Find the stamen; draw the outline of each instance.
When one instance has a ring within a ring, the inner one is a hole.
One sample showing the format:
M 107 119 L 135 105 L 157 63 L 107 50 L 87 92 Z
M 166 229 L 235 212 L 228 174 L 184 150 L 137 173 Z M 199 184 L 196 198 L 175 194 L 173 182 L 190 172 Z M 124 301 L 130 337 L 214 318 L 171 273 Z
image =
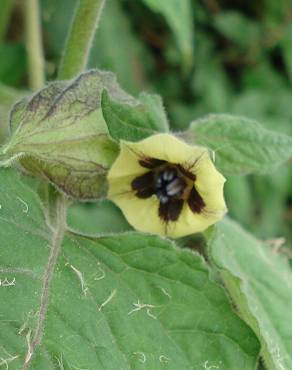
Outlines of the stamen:
M 173 169 L 167 169 L 163 172 L 162 176 L 163 180 L 168 181 L 166 182 L 173 180 L 176 175 L 176 171 Z
M 174 180 L 166 185 L 166 192 L 168 196 L 171 196 L 178 195 L 181 193 L 182 193 L 185 183 L 181 181 L 183 180 L 179 178 L 175 178 Z
M 160 201 L 160 202 L 164 204 L 168 202 L 169 200 L 169 198 L 166 193 L 162 190 L 158 190 L 157 192 L 156 190 L 156 195 Z

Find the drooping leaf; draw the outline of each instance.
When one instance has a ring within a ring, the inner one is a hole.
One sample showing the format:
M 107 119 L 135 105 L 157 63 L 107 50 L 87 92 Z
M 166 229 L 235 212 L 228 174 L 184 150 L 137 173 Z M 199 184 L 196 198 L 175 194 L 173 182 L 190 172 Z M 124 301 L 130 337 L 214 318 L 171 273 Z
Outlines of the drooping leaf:
M 179 48 L 182 54 L 183 58 L 183 62 L 186 67 L 190 67 L 193 57 L 193 46 L 194 42 L 193 35 L 193 24 L 191 2 L 190 0 L 143 0 L 144 3 L 152 10 L 163 15 L 166 21 L 169 25 L 176 39 Z
M 292 307 L 292 276 L 291 269 L 285 257 L 277 254 L 271 247 L 256 239 L 231 220 L 226 220 L 217 224 L 217 232 L 213 240 L 210 244 L 210 251 L 212 259 L 220 270 L 224 281 L 232 297 L 244 318 L 257 333 L 262 343 L 262 352 L 268 369 L 274 369 L 279 370 L 292 368 L 292 339 L 291 335 L 292 329 L 291 311 L 288 307 Z
M 197 144 L 203 145 L 208 147 L 215 152 L 216 166 L 227 174 L 269 173 L 278 165 L 289 159 L 292 154 L 292 140 L 291 136 L 268 130 L 255 121 L 241 117 L 223 114 L 210 115 L 205 118 L 196 120 L 192 122 L 189 130 L 184 134 L 187 140 Z
M 168 132 L 168 123 L 160 96 L 156 95 L 151 95 L 143 93 L 139 96 L 139 100 L 128 104 L 124 104 L 116 101 L 110 97 L 106 90 L 102 93 L 102 101 L 101 103 L 103 115 L 107 125 L 110 135 L 116 140 L 120 140 L 137 141 L 159 132 Z
M 0 357 L 3 364 L 15 369 L 22 368 L 25 361 L 34 369 L 76 368 L 89 369 L 157 369 L 166 367 L 171 370 L 184 369 L 197 369 L 218 366 L 223 369 L 249 370 L 255 368 L 259 349 L 258 342 L 252 331 L 233 311 L 223 289 L 210 280 L 208 270 L 201 257 L 189 251 L 180 251 L 169 241 L 157 237 L 134 233 L 91 238 L 68 232 L 63 236 L 66 221 L 60 216 L 53 225 L 47 226 L 43 211 L 43 206 L 31 187 L 22 182 L 19 174 L 11 169 L 0 169 L 0 251 L 1 255 L 0 272 L 1 283 L 0 292 Z M 57 213 L 62 215 L 64 210 L 61 202 Z
M 92 70 L 82 74 L 72 82 L 55 82 L 50 84 L 31 97 L 26 98 L 15 105 L 12 111 L 10 120 L 11 132 L 11 138 L 4 151 L 5 157 L 17 158 L 24 169 L 35 175 L 44 178 L 52 183 L 67 194 L 76 198 L 87 199 L 95 199 L 104 195 L 106 191 L 106 172 L 114 160 L 118 151 L 118 147 L 109 137 L 107 127 L 104 121 L 100 106 L 101 92 L 106 87 L 113 98 L 123 102 L 132 101 L 131 97 L 120 88 L 113 74 L 96 70 Z

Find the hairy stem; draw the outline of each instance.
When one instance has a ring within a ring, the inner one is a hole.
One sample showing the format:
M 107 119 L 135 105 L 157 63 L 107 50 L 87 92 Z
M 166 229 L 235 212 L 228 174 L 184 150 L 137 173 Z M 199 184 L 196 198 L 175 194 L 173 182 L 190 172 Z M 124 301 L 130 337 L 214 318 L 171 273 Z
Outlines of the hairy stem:
M 62 242 L 66 227 L 67 199 L 61 193 L 56 203 L 56 216 L 53 235 L 52 233 L 51 249 L 46 268 L 44 272 L 42 289 L 40 301 L 40 308 L 39 308 L 36 326 L 32 340 L 29 339 L 29 344 L 28 349 L 23 367 L 23 370 L 30 368 L 32 358 L 38 346 L 40 345 L 43 333 L 46 315 L 48 307 L 49 302 L 49 298 L 50 284 L 52 280 L 53 275 L 60 251 Z
M 86 68 L 89 54 L 93 39 L 104 4 L 106 0 L 79 0 L 78 4 L 77 4 L 73 21 L 68 36 L 59 71 L 59 79 L 70 79 L 72 78 Z
M 42 37 L 41 24 L 40 17 L 39 0 L 26 0 L 24 6 L 25 29 L 26 35 L 26 46 L 28 58 L 29 82 L 31 89 L 35 90 L 40 88 L 44 85 L 45 81 L 44 70 L 44 62 L 42 41 Z

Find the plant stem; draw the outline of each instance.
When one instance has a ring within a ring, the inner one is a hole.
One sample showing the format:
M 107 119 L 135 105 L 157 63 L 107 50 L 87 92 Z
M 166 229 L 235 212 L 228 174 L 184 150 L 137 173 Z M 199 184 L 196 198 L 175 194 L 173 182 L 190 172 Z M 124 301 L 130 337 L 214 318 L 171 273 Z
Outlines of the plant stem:
M 26 40 L 26 44 L 28 59 L 29 81 L 29 85 L 33 90 L 41 88 L 45 84 L 44 69 L 44 62 L 42 40 L 41 22 L 40 17 L 40 12 L 38 0 L 26 0 L 25 4 L 24 13 L 25 22 Z
M 6 32 L 10 17 L 15 1 L 16 0 L 2 0 L 1 3 L 0 22 L 0 44 L 4 40 Z
M 63 239 L 66 228 L 66 215 L 68 202 L 66 196 L 60 193 L 55 205 L 56 219 L 50 247 L 50 254 L 48 258 L 48 262 L 42 279 L 43 286 L 40 301 L 40 305 L 36 319 L 36 326 L 34 331 L 34 335 L 28 349 L 26 356 L 24 365 L 22 369 L 24 370 L 30 368 L 32 358 L 40 344 L 42 339 L 44 326 L 49 303 L 49 296 L 51 283 L 60 252 Z
M 79 1 L 76 7 L 75 13 L 67 39 L 59 71 L 59 79 L 68 79 L 72 78 L 77 74 L 86 68 L 89 54 L 93 39 L 104 4 L 106 0 L 79 0 Z

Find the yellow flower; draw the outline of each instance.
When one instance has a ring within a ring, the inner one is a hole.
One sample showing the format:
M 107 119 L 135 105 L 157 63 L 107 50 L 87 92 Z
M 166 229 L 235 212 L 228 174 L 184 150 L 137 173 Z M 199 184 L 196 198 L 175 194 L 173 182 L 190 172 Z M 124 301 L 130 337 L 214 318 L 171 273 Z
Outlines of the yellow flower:
M 156 134 L 136 143 L 121 141 L 121 150 L 119 155 L 108 173 L 109 189 L 108 197 L 119 206 L 130 224 L 137 230 L 173 237 L 179 237 L 202 231 L 222 218 L 226 212 L 223 190 L 225 179 L 216 169 L 211 159 L 207 148 L 189 145 L 170 134 Z

